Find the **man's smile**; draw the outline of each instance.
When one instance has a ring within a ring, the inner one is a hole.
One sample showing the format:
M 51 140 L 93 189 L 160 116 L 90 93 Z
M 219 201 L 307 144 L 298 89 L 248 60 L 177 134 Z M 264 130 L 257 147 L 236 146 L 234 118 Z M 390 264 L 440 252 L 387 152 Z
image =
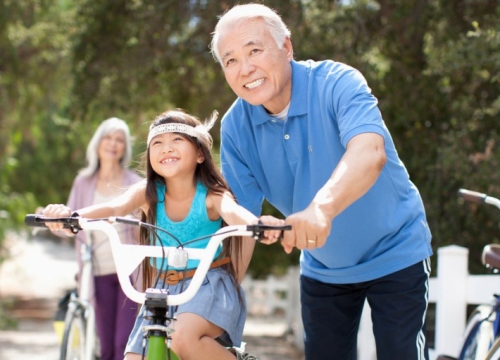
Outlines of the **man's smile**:
M 249 83 L 244 85 L 244 87 L 248 89 L 252 89 L 257 87 L 261 85 L 264 81 L 265 80 L 264 78 L 260 78 L 260 79 L 255 80 Z

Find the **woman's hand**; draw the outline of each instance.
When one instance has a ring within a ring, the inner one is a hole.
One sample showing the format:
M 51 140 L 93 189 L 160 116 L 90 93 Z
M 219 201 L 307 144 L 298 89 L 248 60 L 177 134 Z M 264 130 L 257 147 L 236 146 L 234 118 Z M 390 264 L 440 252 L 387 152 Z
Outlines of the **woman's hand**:
M 72 212 L 70 208 L 62 204 L 49 204 L 44 208 L 43 212 L 43 216 L 52 218 L 69 217 L 71 216 Z M 46 223 L 47 227 L 52 231 L 63 231 L 70 235 L 75 235 L 68 229 L 63 229 L 63 224 L 59 223 Z
M 264 231 L 264 237 L 261 242 L 262 243 L 269 245 L 275 243 L 279 238 L 281 236 L 282 230 L 268 230 Z M 272 216 L 266 215 L 260 217 L 260 221 L 265 225 L 277 226 L 281 226 L 285 225 L 285 220 L 279 219 Z

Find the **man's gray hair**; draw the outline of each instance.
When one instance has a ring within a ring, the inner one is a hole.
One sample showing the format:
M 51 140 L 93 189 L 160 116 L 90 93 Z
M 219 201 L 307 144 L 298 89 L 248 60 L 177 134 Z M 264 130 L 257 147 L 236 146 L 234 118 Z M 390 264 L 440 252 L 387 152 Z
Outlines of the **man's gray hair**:
M 98 154 L 98 149 L 102 139 L 108 134 L 119 130 L 123 132 L 125 136 L 125 151 L 122 158 L 120 160 L 120 164 L 122 168 L 128 167 L 132 156 L 132 141 L 128 125 L 123 120 L 113 117 L 104 121 L 99 125 L 88 145 L 86 153 L 86 157 L 88 165 L 79 172 L 80 175 L 86 177 L 90 177 L 96 173 L 100 166 Z
M 217 61 L 222 65 L 222 60 L 217 47 L 221 35 L 232 30 L 232 26 L 238 23 L 259 18 L 263 20 L 268 30 L 274 39 L 279 49 L 282 49 L 286 39 L 291 37 L 291 33 L 281 18 L 273 9 L 261 4 L 245 4 L 235 6 L 222 15 L 219 20 L 212 35 L 212 39 L 210 47 L 212 54 Z

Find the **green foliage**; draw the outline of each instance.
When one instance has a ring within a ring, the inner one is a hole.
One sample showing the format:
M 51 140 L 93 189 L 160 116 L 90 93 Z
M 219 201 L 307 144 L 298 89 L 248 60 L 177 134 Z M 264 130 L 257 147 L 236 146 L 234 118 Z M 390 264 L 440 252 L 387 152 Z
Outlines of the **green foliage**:
M 76 171 L 84 165 L 85 147 L 98 123 L 114 115 L 126 120 L 137 138 L 135 153 L 143 151 L 148 121 L 167 108 L 180 107 L 204 119 L 216 108 L 223 115 L 235 98 L 226 83 L 220 67 L 212 58 L 208 46 L 218 16 L 228 7 L 242 1 L 86 0 L 4 0 L 0 5 L 0 209 L 9 211 L 9 220 L 2 220 L 3 228 L 19 223 L 20 214 L 34 211 L 33 206 L 53 202 L 65 202 Z M 379 106 L 403 161 L 423 197 L 433 235 L 433 248 L 450 244 L 459 244 L 470 248 L 472 272 L 481 272 L 478 255 L 486 243 L 500 241 L 497 209 L 463 204 L 456 199 L 456 190 L 464 187 L 500 196 L 498 166 L 500 137 L 500 26 L 500 4 L 493 0 L 268 0 L 264 3 L 275 8 L 283 17 L 291 31 L 296 59 L 332 59 L 350 64 L 362 72 L 379 100 Z M 280 271 L 290 263 L 297 263 L 298 252 L 286 256 L 279 245 L 257 246 L 251 269 L 260 277 L 267 271 Z M 277 213 L 269 204 L 264 204 L 265 213 Z M 217 140 L 217 128 L 212 133 Z
M 67 9 L 64 1 L 29 1 L 4 1 L 0 28 L 0 120 L 0 169 L 7 189 L 2 189 L 5 193 L 16 192 L 22 193 L 27 192 L 36 193 L 40 200 L 52 199 L 62 201 L 67 195 L 60 194 L 58 190 L 70 188 L 68 184 L 71 174 L 60 170 L 63 165 L 71 168 L 70 152 L 73 143 L 81 149 L 81 144 L 74 142 L 77 130 L 64 115 L 68 103 L 69 81 L 68 73 L 71 53 L 68 45 L 71 32 L 71 23 L 72 11 Z
M 12 305 L 10 302 L 2 301 L 2 303 L 0 303 L 0 330 L 5 330 L 16 329 L 17 327 L 17 321 L 9 314 L 9 310 Z

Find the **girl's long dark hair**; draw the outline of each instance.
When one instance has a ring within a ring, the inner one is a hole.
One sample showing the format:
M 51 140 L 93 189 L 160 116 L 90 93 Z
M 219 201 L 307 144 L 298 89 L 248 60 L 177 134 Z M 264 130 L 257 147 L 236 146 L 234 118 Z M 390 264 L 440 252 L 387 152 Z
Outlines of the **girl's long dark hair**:
M 211 141 L 201 140 L 182 133 L 178 134 L 182 136 L 196 146 L 196 148 L 202 152 L 205 159 L 202 163 L 196 166 L 194 182 L 200 181 L 203 186 L 207 189 L 207 193 L 221 195 L 228 191 L 232 194 L 228 185 L 222 176 L 213 159 L 210 151 Z M 166 186 L 164 178 L 156 173 L 152 168 L 149 156 L 150 153 L 148 145 L 144 161 L 146 165 L 146 177 L 147 181 L 146 190 L 146 201 L 148 205 L 148 214 L 142 213 L 142 221 L 152 224 L 156 224 L 156 213 L 157 205 L 159 201 L 157 191 L 156 182 L 160 182 Z M 230 256 L 231 260 L 230 264 L 224 265 L 236 288 L 241 302 L 242 298 L 238 285 L 238 278 L 236 273 L 237 265 L 241 260 L 242 256 L 242 244 L 241 237 L 226 238 L 223 242 L 223 248 L 219 258 Z M 151 125 L 151 129 L 162 124 L 173 123 L 179 123 L 194 127 L 201 124 L 199 119 L 186 113 L 181 108 L 164 112 L 157 116 Z M 143 280 L 144 288 L 152 287 L 156 269 L 152 267 L 149 260 L 145 259 L 143 263 Z M 140 234 L 140 244 L 151 245 L 151 235 L 148 229 L 141 227 Z M 222 226 L 228 225 L 222 220 Z

